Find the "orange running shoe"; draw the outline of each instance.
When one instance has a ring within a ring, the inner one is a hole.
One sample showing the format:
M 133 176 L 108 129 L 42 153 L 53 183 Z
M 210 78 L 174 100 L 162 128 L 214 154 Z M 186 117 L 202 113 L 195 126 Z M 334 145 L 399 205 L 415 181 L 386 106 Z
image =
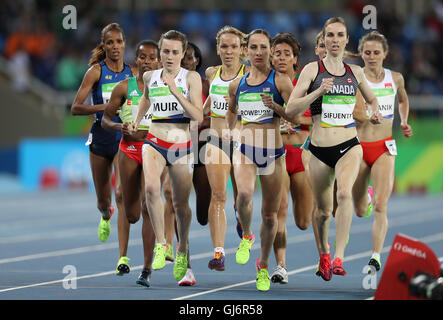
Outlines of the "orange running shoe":
M 332 273 L 336 275 L 344 276 L 346 275 L 346 271 L 343 268 L 343 263 L 341 258 L 335 258 L 333 262 Z
M 330 253 L 326 254 L 321 254 L 320 256 L 319 269 L 318 271 L 320 276 L 326 281 L 330 281 L 332 277 L 331 257 Z

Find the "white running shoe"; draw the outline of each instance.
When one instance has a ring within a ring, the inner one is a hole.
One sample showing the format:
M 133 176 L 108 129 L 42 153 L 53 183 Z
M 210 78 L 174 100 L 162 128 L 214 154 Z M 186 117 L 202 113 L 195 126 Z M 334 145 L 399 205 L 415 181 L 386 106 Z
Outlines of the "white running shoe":
M 178 283 L 179 286 L 192 286 L 196 284 L 196 281 L 193 273 L 191 268 L 187 268 L 186 274 L 185 275 Z
M 271 281 L 274 283 L 287 284 L 288 282 L 288 275 L 287 270 L 279 265 L 277 265 L 274 269 L 274 271 L 272 275 L 271 276 Z

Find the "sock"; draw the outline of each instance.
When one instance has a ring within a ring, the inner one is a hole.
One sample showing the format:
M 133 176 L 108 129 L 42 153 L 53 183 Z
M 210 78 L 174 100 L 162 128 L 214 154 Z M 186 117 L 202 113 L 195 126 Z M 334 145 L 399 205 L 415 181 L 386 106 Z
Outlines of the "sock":
M 224 254 L 225 256 L 225 252 L 223 247 L 216 247 L 214 250 L 214 254 L 217 252 L 221 252 L 223 256 Z
M 373 252 L 372 256 L 370 257 L 376 259 L 378 261 L 380 261 L 380 254 L 378 253 Z
M 108 220 L 110 219 L 111 211 L 109 207 L 107 209 L 103 210 L 99 209 L 100 213 L 101 211 L 102 217 L 104 220 Z

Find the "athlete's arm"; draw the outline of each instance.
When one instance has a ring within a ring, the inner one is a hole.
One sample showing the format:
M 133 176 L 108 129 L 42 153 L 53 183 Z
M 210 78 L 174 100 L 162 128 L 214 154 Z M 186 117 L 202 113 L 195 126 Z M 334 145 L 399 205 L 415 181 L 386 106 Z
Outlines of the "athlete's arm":
M 89 115 L 97 113 L 95 112 L 103 111 L 105 107 L 105 104 L 93 105 L 85 105 L 84 103 L 89 93 L 93 88 L 95 84 L 99 81 L 101 72 L 99 64 L 95 64 L 89 68 L 85 74 L 81 84 L 78 90 L 71 107 L 71 115 Z
M 228 109 L 225 116 L 226 126 L 229 132 L 235 128 L 236 123 L 237 119 L 238 107 L 236 99 L 236 94 L 240 83 L 240 79 L 236 79 L 231 82 L 230 81 L 228 92 L 228 97 L 226 98 L 228 103 Z
M 292 92 L 293 88 L 292 83 L 289 77 L 283 74 L 277 73 L 275 79 L 275 84 L 283 99 L 285 103 L 287 103 Z M 299 117 L 295 116 L 295 115 L 291 117 L 286 114 L 285 109 L 274 101 L 270 95 L 261 94 L 262 100 L 265 106 L 274 110 L 275 112 L 286 120 L 292 123 L 297 124 L 299 123 Z
M 302 115 L 315 100 L 327 92 L 332 89 L 333 80 L 334 78 L 323 79 L 321 86 L 317 89 L 309 94 L 305 95 L 310 87 L 312 81 L 314 81 L 317 71 L 318 67 L 316 62 L 313 62 L 304 67 L 300 75 L 296 85 L 293 90 L 288 101 L 286 109 L 286 114 L 290 117 L 298 116 Z
M 192 120 L 195 120 L 201 123 L 203 119 L 202 100 L 202 83 L 200 75 L 194 71 L 189 71 L 187 75 L 187 80 L 189 87 L 189 91 L 190 101 L 184 97 L 184 96 L 177 88 L 175 84 L 175 80 L 170 76 L 164 74 L 163 79 L 166 85 L 169 87 L 170 91 L 177 99 L 182 106 L 187 112 Z
M 366 105 L 360 90 L 357 89 L 356 96 L 356 103 L 354 108 L 353 115 L 354 121 L 355 119 L 359 125 L 367 120 L 366 115 Z
M 401 121 L 401 128 L 405 137 L 410 138 L 413 134 L 412 127 L 408 124 L 409 108 L 409 101 L 407 93 L 405 88 L 404 81 L 402 74 L 396 72 L 392 72 L 393 77 L 395 84 L 397 88 L 397 94 L 399 109 L 399 114 Z
M 118 83 L 114 88 L 111 94 L 110 99 L 104 110 L 104 113 L 101 122 L 102 127 L 107 130 L 112 131 L 122 131 L 122 123 L 117 123 L 113 121 L 113 119 L 118 111 L 126 100 L 127 89 L 128 85 L 128 80 L 123 80 Z
M 142 118 L 145 116 L 148 111 L 150 107 L 149 92 L 149 87 L 148 89 L 149 84 L 153 71 L 147 71 L 143 74 L 144 88 L 144 92 L 141 98 L 140 99 L 138 110 L 136 118 L 133 124 L 129 125 L 129 131 L 132 132 L 138 131 L 137 130 Z
M 383 118 L 379 110 L 378 100 L 364 77 L 363 70 L 360 66 L 354 65 L 350 65 L 351 68 L 358 82 L 358 86 L 365 100 L 369 107 L 368 109 L 369 113 L 369 120 L 374 124 L 380 124 Z
M 211 84 L 216 71 L 217 71 L 216 67 L 208 67 L 205 72 L 206 78 L 209 82 L 209 88 Z M 209 113 L 210 112 L 211 100 L 208 92 L 207 98 L 203 106 L 203 114 L 205 115 Z

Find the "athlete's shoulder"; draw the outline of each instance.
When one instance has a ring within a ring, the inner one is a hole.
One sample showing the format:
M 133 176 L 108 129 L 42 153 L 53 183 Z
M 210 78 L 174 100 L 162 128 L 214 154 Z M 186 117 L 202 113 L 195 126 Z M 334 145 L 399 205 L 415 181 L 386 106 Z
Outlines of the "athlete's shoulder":
M 220 65 L 216 66 L 211 66 L 207 68 L 205 72 L 206 78 L 210 81 L 212 81 L 217 71 L 220 66 Z
M 138 70 L 137 68 L 133 66 L 129 66 L 129 68 L 133 76 L 137 76 L 138 74 Z
M 361 75 L 363 75 L 363 71 L 362 67 L 359 66 L 354 64 L 348 64 L 348 65 L 353 73 L 355 74 L 358 73 Z
M 317 73 L 318 69 L 318 61 L 314 61 L 307 64 L 303 67 L 301 72 L 306 74 L 307 73 Z
M 392 77 L 394 81 L 397 88 L 404 87 L 404 79 L 403 75 L 399 72 L 397 72 L 390 70 L 392 75 Z
M 196 71 L 188 71 L 186 76 L 188 81 L 200 81 L 201 83 L 201 78 L 200 74 Z
M 112 95 L 115 95 L 119 97 L 123 97 L 126 98 L 127 90 L 128 92 L 128 87 L 129 79 L 125 79 L 118 82 L 114 88 L 113 87 Z
M 99 78 L 101 74 L 102 67 L 101 67 L 100 63 L 96 63 L 91 66 L 90 66 L 86 72 L 86 74 L 89 74 L 91 76 L 97 76 L 97 78 Z
M 152 76 L 156 70 L 148 70 L 150 71 L 145 71 L 143 75 L 143 80 L 146 86 L 149 83 L 152 77 Z
M 242 79 L 244 76 L 240 78 L 237 78 L 231 81 L 229 85 L 229 91 L 231 92 L 235 92 L 238 88 Z M 232 90 L 234 91 L 231 91 Z

